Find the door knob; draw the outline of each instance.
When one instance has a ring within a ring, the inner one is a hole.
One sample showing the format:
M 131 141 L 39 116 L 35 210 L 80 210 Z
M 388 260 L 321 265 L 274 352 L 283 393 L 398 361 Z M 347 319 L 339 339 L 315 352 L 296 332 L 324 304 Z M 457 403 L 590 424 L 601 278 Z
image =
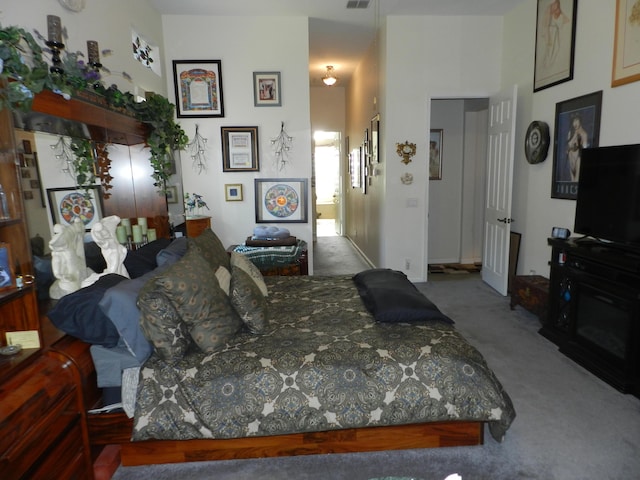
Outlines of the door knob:
M 509 224 L 515 221 L 511 218 L 505 218 L 507 217 L 501 219 L 497 219 L 497 221 L 502 223 Z

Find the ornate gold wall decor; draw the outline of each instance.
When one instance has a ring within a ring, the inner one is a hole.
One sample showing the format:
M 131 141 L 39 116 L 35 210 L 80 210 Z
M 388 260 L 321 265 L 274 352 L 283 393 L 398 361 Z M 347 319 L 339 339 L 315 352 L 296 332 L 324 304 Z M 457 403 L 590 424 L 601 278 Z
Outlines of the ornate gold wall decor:
M 402 162 L 406 165 L 412 161 L 412 157 L 416 154 L 416 144 L 405 141 L 403 144 L 399 143 L 396 144 L 397 148 L 396 151 L 399 156 L 402 157 Z

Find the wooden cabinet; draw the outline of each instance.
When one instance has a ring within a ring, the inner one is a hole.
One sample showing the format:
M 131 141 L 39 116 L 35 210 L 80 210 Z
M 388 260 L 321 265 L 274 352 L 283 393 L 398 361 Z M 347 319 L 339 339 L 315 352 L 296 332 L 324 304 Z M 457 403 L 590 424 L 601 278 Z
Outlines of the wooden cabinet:
M 93 479 L 93 470 L 86 426 L 83 397 L 77 381 L 77 370 L 69 367 L 70 359 L 56 353 L 37 352 L 33 359 L 24 359 L 5 374 L 0 382 L 0 467 L 4 479 L 9 480 L 44 478 L 69 479 Z
M 210 217 L 206 216 L 195 216 L 193 217 L 188 217 L 186 220 L 186 229 L 187 237 L 191 237 L 191 238 L 199 236 L 204 230 L 211 227 L 211 221 Z

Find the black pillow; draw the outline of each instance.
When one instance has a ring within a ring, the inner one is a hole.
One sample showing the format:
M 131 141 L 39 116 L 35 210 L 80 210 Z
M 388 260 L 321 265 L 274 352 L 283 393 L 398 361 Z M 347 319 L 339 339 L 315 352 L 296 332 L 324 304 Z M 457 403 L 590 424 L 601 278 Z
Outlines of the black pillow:
M 110 347 L 115 347 L 118 343 L 120 336 L 115 326 L 99 307 L 99 303 L 106 291 L 127 278 L 116 274 L 108 274 L 99 278 L 94 284 L 62 297 L 47 314 L 49 318 L 56 327 L 66 333 L 88 343 Z
M 371 269 L 356 274 L 353 279 L 365 306 L 373 315 L 377 321 L 386 322 L 442 321 L 451 324 L 455 322 L 445 315 L 424 295 L 410 282 L 404 273 L 389 269 Z
M 157 265 L 156 261 L 156 257 L 159 252 L 170 244 L 171 240 L 164 238 L 160 238 L 134 250 L 128 251 L 124 263 L 126 269 L 132 279 L 139 277 L 155 269 Z

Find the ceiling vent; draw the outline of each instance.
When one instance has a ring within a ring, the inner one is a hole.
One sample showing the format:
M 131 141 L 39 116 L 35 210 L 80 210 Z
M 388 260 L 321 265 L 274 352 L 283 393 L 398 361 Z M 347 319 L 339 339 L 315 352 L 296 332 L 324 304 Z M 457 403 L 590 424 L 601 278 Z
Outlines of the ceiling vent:
M 346 8 L 349 9 L 367 9 L 369 5 L 370 1 L 371 0 L 348 0 Z

